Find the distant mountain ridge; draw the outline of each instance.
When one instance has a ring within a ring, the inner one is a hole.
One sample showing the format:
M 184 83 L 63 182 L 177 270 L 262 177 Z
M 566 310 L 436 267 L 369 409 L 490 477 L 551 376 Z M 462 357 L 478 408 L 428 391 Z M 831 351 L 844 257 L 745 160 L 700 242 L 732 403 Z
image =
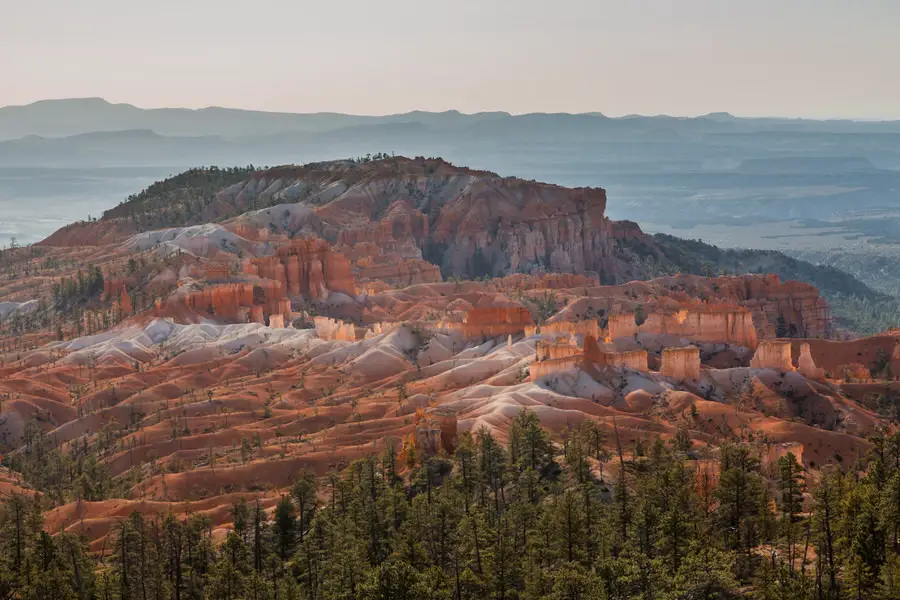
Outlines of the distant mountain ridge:
M 380 116 L 355 115 L 330 112 L 310 113 L 288 113 L 213 107 L 199 109 L 173 108 L 143 109 L 130 104 L 113 104 L 101 98 L 72 98 L 74 99 L 44 100 L 25 105 L 0 107 L 0 140 L 14 139 L 30 135 L 61 137 L 96 131 L 149 129 L 163 135 L 188 136 L 219 135 L 229 137 L 272 134 L 286 131 L 321 132 L 359 125 L 416 122 L 438 129 L 449 129 L 484 124 L 501 130 L 510 126 L 532 128 L 551 124 L 555 127 L 567 125 L 616 128 L 622 125 L 633 125 L 635 121 L 654 123 L 654 128 L 665 122 L 677 128 L 700 129 L 704 131 L 729 131 L 746 125 L 756 130 L 765 124 L 778 129 L 803 130 L 811 127 L 817 131 L 845 132 L 900 131 L 900 121 L 883 121 L 879 122 L 844 120 L 823 121 L 773 118 L 739 118 L 724 112 L 695 117 L 648 116 L 634 115 L 613 119 L 597 112 L 575 114 L 565 113 L 538 113 L 515 115 L 500 111 L 468 114 L 453 110 L 440 112 L 418 111 Z

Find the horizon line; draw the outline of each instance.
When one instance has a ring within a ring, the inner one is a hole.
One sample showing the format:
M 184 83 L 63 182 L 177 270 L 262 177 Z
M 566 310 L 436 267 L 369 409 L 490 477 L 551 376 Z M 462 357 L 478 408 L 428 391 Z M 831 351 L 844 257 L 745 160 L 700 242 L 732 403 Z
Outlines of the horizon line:
M 163 106 L 141 106 L 128 102 L 112 102 L 101 96 L 74 96 L 72 97 L 44 98 L 21 104 L 8 104 L 0 105 L 0 110 L 11 108 L 27 108 L 41 103 L 75 101 L 99 101 L 111 106 L 126 106 L 141 110 L 180 110 L 196 112 L 214 109 L 234 111 L 263 113 L 275 115 L 313 116 L 318 115 L 338 115 L 356 117 L 370 117 L 374 118 L 404 115 L 418 112 L 431 114 L 456 113 L 467 116 L 496 113 L 512 116 L 546 115 L 594 116 L 615 119 L 635 118 L 640 117 L 651 118 L 698 119 L 707 117 L 718 116 L 740 119 L 762 119 L 820 121 L 849 121 L 866 123 L 891 122 L 900 121 L 900 116 L 863 117 L 845 116 L 819 117 L 772 115 L 738 115 L 726 110 L 689 115 L 679 115 L 666 113 L 648 114 L 638 113 L 608 114 L 598 110 L 578 112 L 558 111 L 543 111 L 515 112 L 499 109 L 465 112 L 458 109 L 427 109 L 417 108 L 396 112 L 375 114 L 371 113 L 352 113 L 324 110 L 309 112 L 296 112 L 250 108 L 242 108 L 214 105 L 196 107 L 167 105 Z

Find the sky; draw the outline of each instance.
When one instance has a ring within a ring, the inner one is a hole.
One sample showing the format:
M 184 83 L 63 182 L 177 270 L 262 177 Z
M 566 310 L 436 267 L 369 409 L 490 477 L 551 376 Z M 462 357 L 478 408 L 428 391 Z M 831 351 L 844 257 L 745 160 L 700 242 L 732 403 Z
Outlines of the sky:
M 384 114 L 418 110 L 541 112 L 601 112 L 608 115 L 639 114 L 697 115 L 724 110 L 740 116 L 800 116 L 814 118 L 900 118 L 900 0 L 456 0 L 450 1 L 372 0 L 155 0 L 146 3 L 117 0 L 0 0 L 0 105 L 23 104 L 46 98 L 95 97 L 147 107 L 227 107 L 294 112 L 334 111 L 361 114 Z

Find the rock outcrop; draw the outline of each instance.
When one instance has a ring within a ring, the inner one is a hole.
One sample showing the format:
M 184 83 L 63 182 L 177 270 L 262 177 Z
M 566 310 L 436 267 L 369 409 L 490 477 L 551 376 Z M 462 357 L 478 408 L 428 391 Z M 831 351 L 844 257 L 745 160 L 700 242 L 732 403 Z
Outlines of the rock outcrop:
M 784 371 L 789 371 L 794 370 L 791 357 L 791 342 L 782 340 L 764 340 L 758 347 L 751 361 L 751 368 L 762 369 L 772 369 Z
M 538 362 L 563 358 L 579 355 L 583 353 L 583 349 L 570 341 L 571 340 L 547 342 L 538 340 L 535 344 L 536 354 L 536 359 Z
M 666 313 L 654 312 L 647 316 L 645 321 L 639 325 L 635 314 L 627 314 L 611 315 L 608 322 L 609 336 L 613 340 L 642 334 L 663 335 L 672 335 L 693 341 L 730 343 L 755 349 L 757 342 L 757 334 L 751 311 L 734 306 L 695 305 L 688 308 Z
M 133 304 L 131 298 L 126 289 L 123 288 L 120 293 L 118 302 L 121 315 L 124 317 L 130 316 L 134 310 Z
M 126 281 L 124 278 L 114 277 L 108 275 L 104 278 L 103 298 L 105 300 L 110 300 L 120 295 L 126 288 Z
M 290 299 L 283 297 L 280 283 L 276 281 L 265 281 L 254 283 L 233 283 L 213 285 L 198 289 L 180 289 L 164 302 L 158 302 L 153 311 L 155 316 L 167 316 L 182 322 L 193 322 L 201 318 L 240 323 L 250 322 L 265 323 L 267 315 L 271 319 L 274 315 L 281 328 L 291 318 L 292 312 Z
M 329 340 L 355 341 L 359 338 L 355 324 L 325 317 L 316 316 L 313 320 L 317 336 L 322 339 Z
M 535 381 L 552 374 L 572 369 L 579 369 L 584 367 L 584 357 L 580 353 L 576 355 L 554 359 L 550 359 L 539 362 L 534 362 L 529 365 L 529 381 Z
M 435 407 L 416 411 L 415 442 L 417 450 L 427 456 L 432 456 L 442 452 L 451 453 L 456 449 L 458 434 L 458 427 L 456 411 L 449 407 Z
M 460 323 L 454 322 L 443 322 L 438 326 L 444 329 L 451 329 L 460 331 L 465 338 L 471 339 L 487 337 L 507 336 L 513 334 L 523 333 L 527 327 L 534 326 L 530 311 L 523 307 L 493 307 L 491 308 L 475 308 L 468 310 L 464 321 Z
M 798 363 L 804 351 L 804 346 L 809 347 L 809 354 L 815 365 L 825 371 L 826 376 L 839 378 L 843 367 L 855 363 L 863 364 L 874 376 L 891 379 L 900 375 L 900 338 L 896 335 L 880 335 L 843 341 L 816 339 L 801 339 L 792 341 L 792 353 Z
M 353 263 L 354 271 L 361 280 L 376 280 L 399 288 L 425 283 L 433 283 L 442 281 L 441 271 L 438 266 L 421 259 L 411 258 L 398 258 L 387 255 L 372 253 L 361 258 Z
M 809 343 L 801 343 L 800 352 L 797 369 L 802 375 L 808 379 L 821 380 L 825 378 L 825 373 L 824 369 L 817 367 L 811 353 Z
M 342 254 L 335 252 L 327 242 L 314 238 L 292 240 L 288 246 L 278 248 L 275 256 L 266 256 L 245 261 L 244 268 L 245 273 L 279 282 L 286 294 L 291 297 L 304 296 L 316 300 L 327 297 L 329 291 L 339 292 L 352 296 L 356 294 L 355 284 L 350 263 Z
M 541 335 L 551 337 L 562 337 L 567 338 L 576 335 L 590 335 L 596 338 L 600 338 L 605 337 L 605 333 L 596 320 L 584 320 L 582 321 L 556 321 L 544 323 L 540 325 L 526 328 L 525 333 L 528 336 L 540 334 Z
M 687 346 L 685 347 L 666 347 L 662 351 L 660 374 L 681 381 L 695 381 L 699 379 L 701 366 L 700 351 L 698 347 L 694 346 Z

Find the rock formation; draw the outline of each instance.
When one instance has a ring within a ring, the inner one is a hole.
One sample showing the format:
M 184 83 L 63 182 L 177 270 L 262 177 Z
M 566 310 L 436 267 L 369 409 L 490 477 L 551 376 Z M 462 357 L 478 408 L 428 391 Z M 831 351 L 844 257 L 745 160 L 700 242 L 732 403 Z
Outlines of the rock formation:
M 793 340 L 792 347 L 793 356 L 799 361 L 804 345 L 808 346 L 810 355 L 815 365 L 825 371 L 826 376 L 839 378 L 843 367 L 855 363 L 862 364 L 872 373 L 879 377 L 893 378 L 900 374 L 900 339 L 895 335 L 882 335 L 843 341 L 816 339 L 805 339 Z
M 133 312 L 134 309 L 132 301 L 126 289 L 123 288 L 119 296 L 119 308 L 122 316 L 125 317 L 130 316 Z
M 600 366 L 622 367 L 641 372 L 649 372 L 648 361 L 648 355 L 646 350 L 631 350 L 633 351 L 613 352 L 601 352 L 599 359 L 593 363 Z
M 418 450 L 428 456 L 432 456 L 441 452 L 452 453 L 455 449 L 457 444 L 458 428 L 456 412 L 451 407 L 434 407 L 416 411 L 415 441 Z
M 777 275 L 771 274 L 765 276 L 745 277 L 747 302 L 743 304 L 761 315 L 764 319 L 767 337 L 783 336 L 800 337 L 826 337 L 830 335 L 832 327 L 830 309 L 815 287 L 806 283 L 795 281 L 782 282 Z M 782 332 L 776 330 L 781 322 L 786 330 Z
M 424 283 L 442 282 L 441 270 L 438 266 L 421 259 L 411 258 L 398 258 L 387 255 L 370 254 L 354 262 L 354 270 L 359 278 L 366 279 L 372 279 L 386 283 L 392 286 L 403 287 Z
M 538 334 L 550 337 L 569 337 L 575 335 L 590 335 L 596 338 L 600 338 L 605 337 L 605 333 L 600 326 L 597 321 L 593 320 L 573 321 L 555 321 L 544 323 L 539 326 L 529 327 L 525 329 L 525 335 L 530 337 Z
M 825 378 L 825 370 L 817 367 L 811 353 L 809 343 L 802 343 L 801 346 L 797 369 L 802 375 L 808 379 L 820 380 Z
M 328 290 L 355 296 L 356 292 L 355 285 L 349 261 L 341 254 L 333 251 L 327 242 L 314 238 L 292 240 L 288 246 L 278 248 L 275 256 L 268 256 L 247 260 L 243 266 L 246 273 L 278 282 L 289 297 L 304 296 L 314 299 L 321 299 L 327 296 Z
M 529 380 L 534 381 L 538 380 L 545 376 L 565 370 L 582 368 L 584 365 L 584 356 L 580 353 L 576 355 L 554 359 L 550 359 L 539 362 L 534 362 L 529 365 Z
M 262 281 L 254 283 L 237 283 L 219 284 L 191 290 L 180 289 L 163 303 L 159 302 L 153 312 L 157 316 L 168 316 L 181 321 L 194 321 L 198 318 L 210 318 L 238 323 L 247 322 L 265 323 L 265 316 L 276 316 L 282 324 L 288 322 L 292 314 L 291 303 L 288 298 L 283 297 L 281 285 L 276 281 Z
M 229 264 L 224 262 L 210 262 L 204 265 L 204 278 L 211 281 L 220 281 L 229 279 L 231 268 Z
M 665 376 L 682 381 L 695 381 L 699 379 L 701 363 L 699 347 L 694 346 L 686 346 L 677 348 L 669 347 L 662 349 L 662 356 L 660 373 Z
M 460 331 L 464 337 L 471 339 L 487 337 L 507 336 L 513 334 L 523 333 L 525 328 L 534 324 L 530 313 L 525 307 L 493 307 L 491 308 L 473 308 L 468 311 L 463 323 L 449 322 L 440 323 L 440 327 L 446 329 L 454 329 Z
M 103 282 L 104 286 L 102 298 L 105 300 L 110 300 L 120 295 L 126 288 L 126 280 L 122 278 L 114 277 L 107 275 Z
M 356 341 L 358 337 L 355 325 L 350 323 L 325 317 L 318 316 L 314 318 L 314 324 L 317 336 L 322 339 L 331 340 Z
M 757 334 L 751 311 L 735 306 L 707 305 L 694 305 L 671 312 L 654 312 L 648 315 L 643 323 L 638 325 L 636 315 L 632 314 L 610 315 L 608 323 L 609 337 L 613 340 L 642 334 L 665 335 L 673 335 L 693 341 L 697 341 L 730 343 L 755 349 L 757 342 Z
M 794 370 L 791 358 L 791 342 L 782 340 L 764 340 L 759 345 L 751 361 L 751 368 L 762 369 L 772 369 L 786 371 Z
M 579 349 L 571 343 L 551 343 L 539 342 L 536 346 L 536 361 L 529 365 L 529 374 L 532 381 L 559 371 L 576 368 L 592 370 L 596 367 L 620 367 L 642 372 L 649 372 L 647 351 L 643 350 L 619 351 L 611 351 L 601 348 L 596 339 L 590 335 L 586 335 L 584 341 L 583 348 Z
M 336 245 L 350 257 L 353 247 L 374 243 L 401 258 L 428 258 L 439 265 L 444 273 L 455 276 L 492 275 L 547 269 L 559 273 L 599 273 L 608 281 L 624 280 L 636 272 L 634 266 L 619 256 L 616 248 L 617 240 L 640 239 L 652 252 L 656 244 L 633 223 L 611 221 L 605 216 L 606 192 L 599 188 L 568 188 L 511 178 L 504 178 L 492 173 L 457 167 L 438 159 L 408 159 L 399 157 L 365 164 L 323 163 L 301 167 L 279 167 L 250 175 L 243 183 L 221 190 L 213 204 L 239 213 L 252 203 L 294 203 L 302 199 L 313 211 L 301 224 Z
M 542 361 L 563 358 L 582 354 L 584 350 L 568 340 L 564 340 L 549 342 L 539 340 L 535 344 L 537 361 Z
M 188 311 L 206 317 L 218 317 L 230 320 L 238 320 L 239 311 L 240 307 L 251 307 L 254 303 L 253 284 L 221 284 L 179 294 L 168 299 L 164 310 L 169 314 L 176 313 L 180 310 Z

